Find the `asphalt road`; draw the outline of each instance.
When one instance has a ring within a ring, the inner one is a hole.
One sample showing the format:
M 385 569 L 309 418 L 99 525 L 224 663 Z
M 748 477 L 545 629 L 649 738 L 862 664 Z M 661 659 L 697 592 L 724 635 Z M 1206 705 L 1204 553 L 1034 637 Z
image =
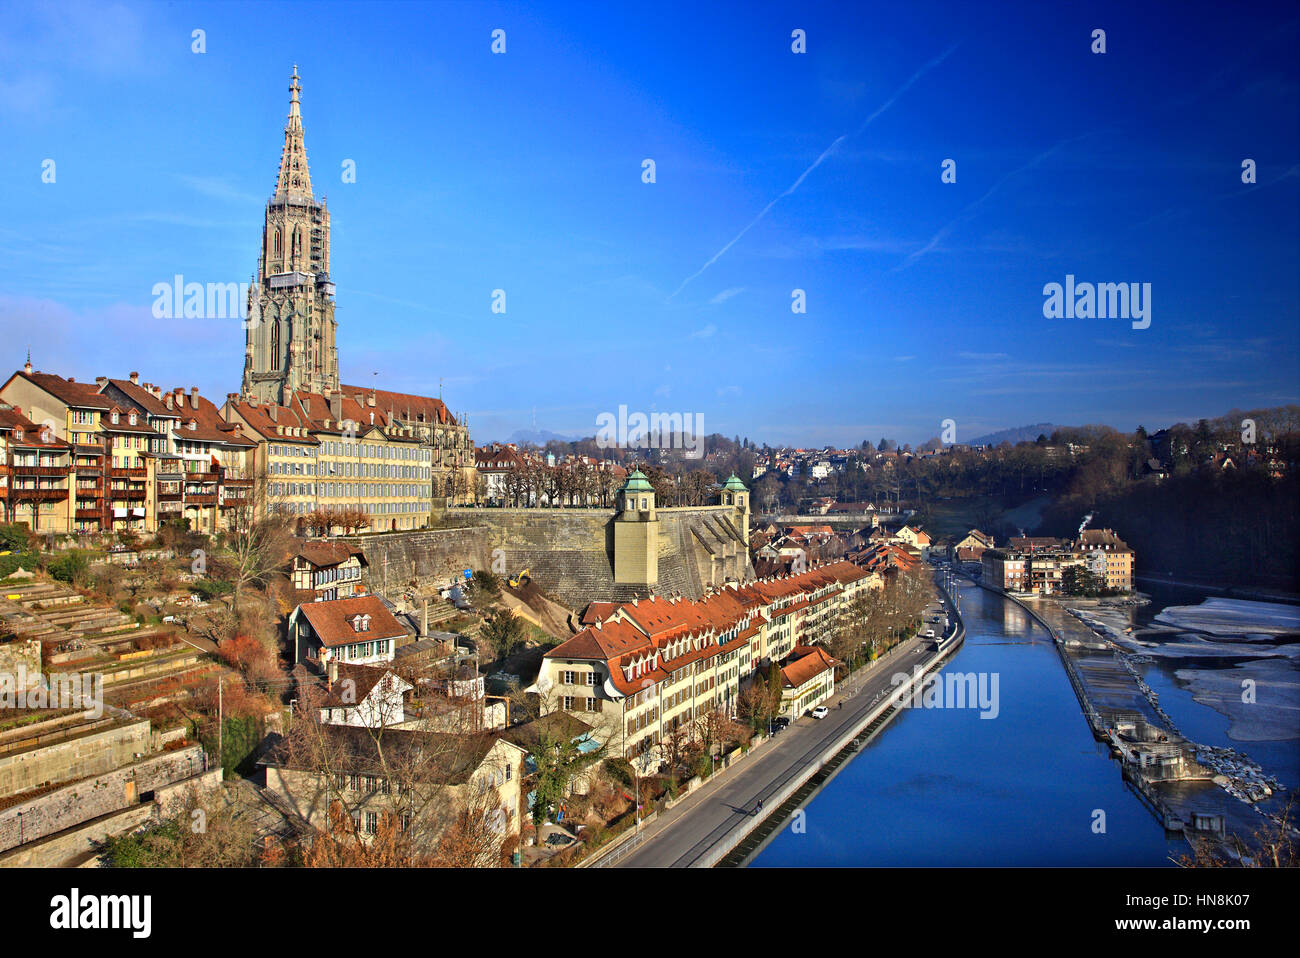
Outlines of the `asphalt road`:
M 895 686 L 890 677 L 902 671 L 910 675 L 915 664 L 924 667 L 937 656 L 928 639 L 916 638 L 902 644 L 870 669 L 855 673 L 827 704 L 831 710 L 824 720 L 801 717 L 737 765 L 717 776 L 647 826 L 639 845 L 613 863 L 615 867 L 691 867 L 733 832 L 743 828 L 760 798 L 767 806 L 782 787 L 805 770 L 818 765 L 820 756 L 837 740 L 865 724 L 865 717 Z

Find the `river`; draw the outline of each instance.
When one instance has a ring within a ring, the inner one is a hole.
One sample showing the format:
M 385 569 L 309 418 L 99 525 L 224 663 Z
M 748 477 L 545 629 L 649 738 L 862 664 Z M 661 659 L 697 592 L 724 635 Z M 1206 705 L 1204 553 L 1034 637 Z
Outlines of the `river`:
M 1189 851 L 1182 838 L 1171 838 L 1123 782 L 1117 764 L 1092 736 L 1048 633 L 1011 602 L 968 583 L 959 592 L 967 633 L 965 643 L 942 671 L 997 674 L 999 697 L 997 717 L 981 718 L 978 708 L 906 708 L 807 805 L 803 819 L 792 819 L 750 865 L 755 866 L 1173 866 L 1169 858 Z

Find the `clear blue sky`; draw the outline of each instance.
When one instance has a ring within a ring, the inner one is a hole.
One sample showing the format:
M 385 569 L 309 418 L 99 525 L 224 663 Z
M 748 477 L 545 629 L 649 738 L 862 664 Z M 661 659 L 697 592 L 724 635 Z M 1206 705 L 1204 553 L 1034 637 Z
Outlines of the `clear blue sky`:
M 1157 426 L 1245 407 L 1300 402 L 1300 87 L 1296 6 L 1219 4 L 698 5 L 694 4 L 38 4 L 0 2 L 0 325 L 9 369 L 20 366 L 29 342 L 37 367 L 81 378 L 139 370 L 144 378 L 220 396 L 239 388 L 244 336 L 236 321 L 154 320 L 150 310 L 157 281 L 246 282 L 255 268 L 260 224 L 279 161 L 291 64 L 298 63 L 311 176 L 331 209 L 343 380 L 445 395 L 481 442 L 532 426 L 589 436 L 602 410 L 701 412 L 706 430 L 773 442 L 850 444 L 884 435 L 919 443 L 955 419 L 959 440 L 1026 422 Z M 1135 331 L 1123 320 L 1043 318 L 1043 286 L 1070 273 L 1082 281 L 1152 283 L 1152 326 Z M 1258 183 L 1241 183 L 1242 159 L 1257 160 Z M 1090 53 L 1092 29 L 1106 29 L 1107 53 Z M 492 29 L 506 30 L 507 53 L 490 53 Z M 507 291 L 507 315 L 489 311 L 495 288 Z M 807 31 L 807 54 L 790 52 L 793 29 Z M 957 183 L 940 183 L 944 159 L 957 160 Z M 807 314 L 790 312 L 794 288 L 806 290 Z M 206 54 L 191 53 L 192 30 L 206 30 Z M 655 159 L 657 183 L 642 183 L 642 159 Z M 356 160 L 356 184 L 340 182 L 343 160 Z M 56 183 L 41 183 L 43 159 L 56 160 Z

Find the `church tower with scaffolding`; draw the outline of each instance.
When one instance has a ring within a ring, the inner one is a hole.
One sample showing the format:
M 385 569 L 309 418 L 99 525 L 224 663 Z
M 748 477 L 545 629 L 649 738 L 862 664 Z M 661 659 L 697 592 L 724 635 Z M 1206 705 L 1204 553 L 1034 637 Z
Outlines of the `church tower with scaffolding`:
M 257 275 L 250 288 L 246 326 L 246 345 L 241 397 L 280 404 L 288 393 L 337 391 L 340 387 L 335 318 L 334 286 L 330 277 L 330 219 L 324 196 L 315 200 L 309 173 L 299 99 L 301 87 L 295 65 L 290 85 L 290 105 L 275 192 L 267 202 Z

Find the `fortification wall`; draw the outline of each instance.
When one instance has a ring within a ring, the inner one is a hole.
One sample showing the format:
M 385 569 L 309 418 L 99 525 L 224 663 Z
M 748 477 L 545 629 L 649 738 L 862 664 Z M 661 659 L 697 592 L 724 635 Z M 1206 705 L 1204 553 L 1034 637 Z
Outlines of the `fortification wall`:
M 709 584 L 721 584 L 728 577 L 744 580 L 754 577 L 747 550 L 731 508 L 717 507 L 657 509 L 659 582 L 653 589 L 614 583 L 614 509 L 485 509 L 460 511 L 463 528 L 401 532 L 346 538 L 366 552 L 371 587 L 382 594 L 448 582 L 461 576 L 463 569 L 491 569 L 515 575 L 527 568 L 539 587 L 572 609 L 581 609 L 592 600 L 629 601 L 635 596 L 679 594 L 697 599 Z
M 6 796 L 44 785 L 102 774 L 134 760 L 135 755 L 150 752 L 150 723 L 146 718 L 124 724 L 114 723 L 88 734 L 72 736 L 45 744 L 38 740 L 21 750 L 12 751 L 0 757 L 0 796 Z
M 192 780 L 204 772 L 202 749 L 198 744 L 133 762 L 91 778 L 84 779 L 0 811 L 0 850 L 7 850 L 25 842 L 31 842 L 106 814 L 129 808 L 151 793 L 166 792 L 174 810 L 176 800 L 169 786 L 185 780 Z
M 386 595 L 393 594 L 415 587 L 419 588 L 445 584 L 462 577 L 463 568 L 482 569 L 490 567 L 490 551 L 486 546 L 485 530 L 479 526 L 469 525 L 461 528 L 409 531 L 346 537 L 341 540 L 364 550 L 368 565 L 367 574 L 372 590 Z

